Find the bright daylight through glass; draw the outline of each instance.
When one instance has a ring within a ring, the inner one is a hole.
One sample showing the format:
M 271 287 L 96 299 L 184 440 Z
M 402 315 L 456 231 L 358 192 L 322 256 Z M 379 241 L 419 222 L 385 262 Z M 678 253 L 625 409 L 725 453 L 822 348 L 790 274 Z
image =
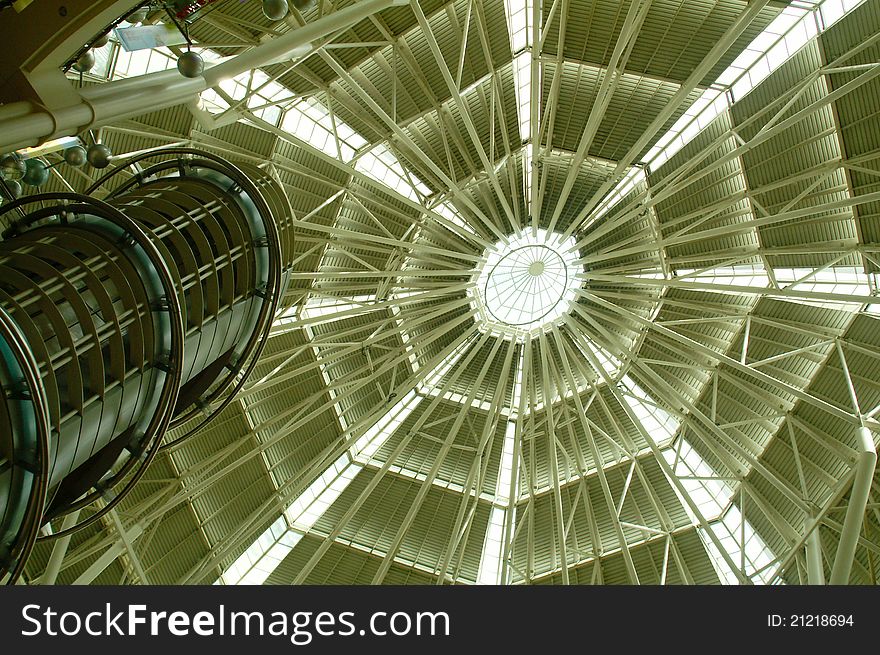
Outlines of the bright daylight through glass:
M 485 263 L 479 273 L 477 286 L 480 306 L 487 324 L 527 330 L 554 322 L 567 312 L 576 296 L 576 289 L 580 284 L 579 276 L 583 269 L 578 263 L 573 238 L 562 241 L 559 235 L 549 233 L 545 230 L 527 230 L 504 244 L 498 244 L 487 250 Z

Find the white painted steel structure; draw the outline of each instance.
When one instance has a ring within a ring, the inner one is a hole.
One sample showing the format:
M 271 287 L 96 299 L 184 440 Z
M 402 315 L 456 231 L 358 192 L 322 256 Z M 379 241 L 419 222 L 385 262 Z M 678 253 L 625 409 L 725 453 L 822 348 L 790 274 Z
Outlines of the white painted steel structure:
M 274 25 L 261 18 L 259 3 L 222 2 L 190 31 L 205 56 L 237 74 L 150 114 L 116 116 L 96 132 L 119 155 L 170 144 L 202 147 L 268 169 L 283 183 L 295 211 L 297 250 L 285 302 L 259 366 L 237 401 L 196 437 L 164 451 L 115 515 L 56 549 L 39 546 L 24 574 L 30 581 L 191 583 L 818 584 L 825 582 L 876 584 L 880 563 L 880 489 L 875 465 L 880 413 L 880 1 L 686 0 L 415 0 L 309 39 L 310 50 L 270 64 L 253 54 L 357 3 L 327 1 Z M 173 76 L 174 51 L 123 52 L 113 44 L 94 72 L 137 88 L 140 75 Z M 90 173 L 60 165 L 50 183 L 59 189 L 86 187 Z M 83 89 L 81 97 L 101 97 L 101 84 Z

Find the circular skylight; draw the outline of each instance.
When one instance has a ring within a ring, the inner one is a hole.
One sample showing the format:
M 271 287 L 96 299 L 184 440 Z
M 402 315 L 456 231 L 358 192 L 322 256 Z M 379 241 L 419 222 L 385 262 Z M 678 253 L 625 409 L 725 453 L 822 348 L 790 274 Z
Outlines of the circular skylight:
M 527 230 L 505 243 L 498 243 L 486 250 L 484 263 L 477 277 L 478 304 L 486 322 L 497 327 L 528 330 L 554 322 L 567 312 L 575 296 L 575 290 L 580 284 L 578 276 L 583 270 L 576 262 L 577 257 L 573 238 L 562 240 L 560 235 L 542 230 Z

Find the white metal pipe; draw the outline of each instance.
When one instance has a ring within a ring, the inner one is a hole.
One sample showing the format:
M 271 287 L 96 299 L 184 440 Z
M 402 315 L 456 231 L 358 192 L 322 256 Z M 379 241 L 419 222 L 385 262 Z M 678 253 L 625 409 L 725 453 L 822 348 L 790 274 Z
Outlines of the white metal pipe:
M 191 79 L 180 76 L 176 70 L 160 72 L 104 84 L 92 90 L 85 89 L 79 92 L 79 101 L 63 108 L 50 109 L 27 102 L 11 103 L 0 109 L 0 151 L 7 151 L 37 145 L 51 139 L 74 134 L 87 129 L 187 102 L 199 93 L 216 85 L 223 80 L 272 62 L 282 60 L 315 41 L 354 24 L 390 6 L 406 4 L 405 0 L 362 0 L 355 4 L 300 27 L 237 56 L 207 68 L 202 77 Z
M 0 105 L 0 120 L 9 120 L 26 116 L 33 111 L 34 107 L 32 103 L 23 101 L 8 104 Z
M 198 78 L 183 78 L 175 67 L 169 69 L 132 77 L 118 79 L 108 83 L 98 84 L 89 87 L 85 87 L 80 90 L 80 97 L 93 102 L 98 99 L 119 94 L 124 89 L 131 91 L 141 91 L 148 87 L 157 87 L 162 84 L 168 84 L 172 82 L 189 79 L 190 82 L 198 82 Z M 205 62 L 206 67 L 217 64 L 210 62 Z
M 54 585 L 61 568 L 62 562 L 67 552 L 72 535 L 68 534 L 58 539 L 55 543 L 45 570 L 40 579 L 39 584 L 44 585 Z M 77 522 L 81 511 L 77 510 L 64 517 L 61 528 L 63 530 L 72 528 Z
M 809 533 L 806 543 L 807 575 L 808 585 L 825 585 L 824 569 L 819 529 L 815 517 L 806 522 L 806 528 Z
M 866 509 L 877 460 L 877 454 L 872 432 L 863 426 L 857 429 L 858 451 L 855 476 L 850 494 L 850 498 L 830 579 L 830 584 L 839 585 L 848 583 Z

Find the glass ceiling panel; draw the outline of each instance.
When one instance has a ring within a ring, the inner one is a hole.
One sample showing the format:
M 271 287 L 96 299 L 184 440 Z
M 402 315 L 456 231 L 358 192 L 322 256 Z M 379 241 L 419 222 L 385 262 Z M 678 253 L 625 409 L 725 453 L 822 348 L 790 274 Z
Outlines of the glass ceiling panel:
M 673 279 L 685 281 L 692 281 L 708 285 L 706 292 L 734 295 L 741 295 L 744 291 L 724 287 L 749 287 L 757 289 L 771 289 L 788 290 L 809 293 L 826 293 L 853 297 L 853 301 L 843 298 L 839 300 L 817 299 L 806 297 L 784 297 L 789 302 L 853 312 L 862 311 L 866 306 L 862 298 L 872 295 L 877 288 L 877 274 L 866 274 L 863 269 L 851 266 L 829 266 L 825 268 L 802 268 L 776 267 L 772 269 L 772 278 L 760 264 L 752 264 L 703 269 L 681 269 Z
M 527 229 L 505 243 L 497 243 L 484 253 L 485 260 L 475 277 L 477 282 L 473 297 L 486 329 L 498 331 L 503 334 L 528 332 L 556 322 L 568 312 L 580 285 L 583 268 L 576 262 L 573 236 L 562 241 L 560 235 L 542 230 Z
M 861 4 L 864 0 L 805 0 L 786 8 L 766 27 L 728 68 L 720 74 L 716 81 L 648 152 L 644 161 L 655 171 L 689 142 L 716 117 L 730 106 L 731 102 L 742 98 L 787 61 L 810 40 Z
M 405 168 L 394 154 L 384 144 L 379 144 L 362 154 L 356 161 L 355 169 L 380 182 L 394 191 L 407 198 L 416 202 L 423 203 L 425 198 L 431 194 L 431 189 L 416 176 Z

